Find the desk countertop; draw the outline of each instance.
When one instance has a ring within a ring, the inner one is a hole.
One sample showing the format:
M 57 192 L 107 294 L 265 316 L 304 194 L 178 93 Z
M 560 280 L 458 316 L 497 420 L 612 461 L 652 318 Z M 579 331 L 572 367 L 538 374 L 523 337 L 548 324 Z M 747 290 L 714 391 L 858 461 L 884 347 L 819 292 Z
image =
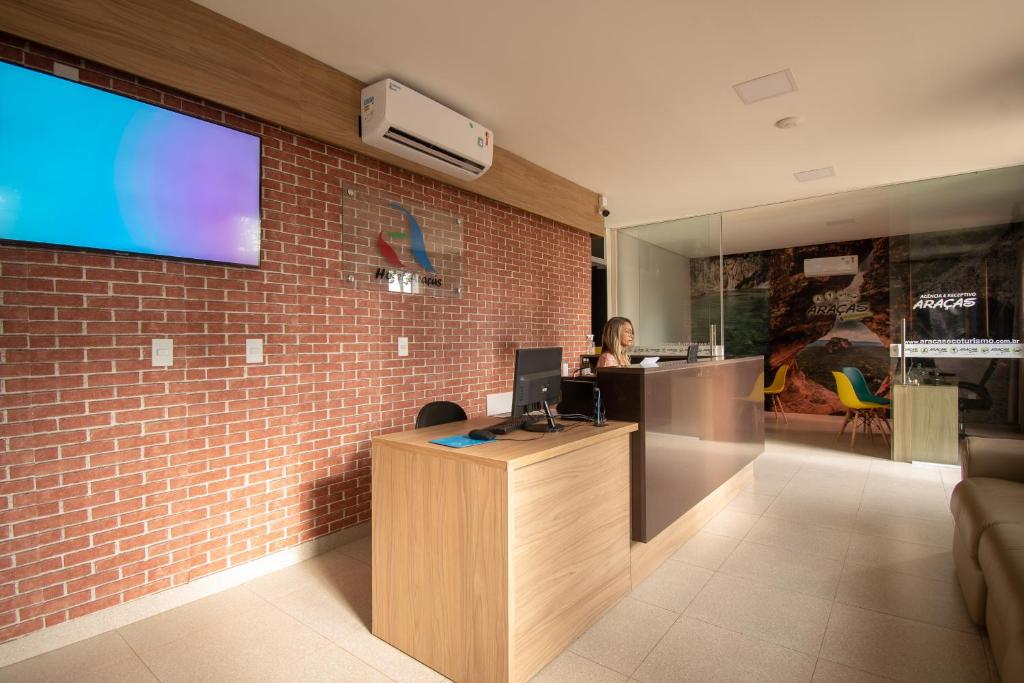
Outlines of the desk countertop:
M 586 422 L 565 422 L 565 431 L 553 433 L 537 433 L 519 430 L 506 435 L 500 435 L 495 441 L 464 448 L 453 448 L 430 443 L 434 439 L 450 436 L 466 434 L 469 430 L 485 428 L 500 422 L 501 418 L 483 417 L 420 429 L 416 429 L 379 436 L 373 439 L 374 445 L 385 445 L 396 448 L 406 448 L 443 457 L 468 461 L 483 465 L 509 470 L 513 470 L 530 465 L 621 435 L 625 435 L 638 430 L 638 425 L 633 422 L 609 421 L 604 427 L 596 427 Z
M 657 365 L 648 367 L 636 364 L 625 367 L 607 367 L 598 369 L 598 374 L 606 372 L 628 374 L 650 374 L 660 372 L 702 370 L 756 361 L 763 363 L 763 356 L 750 356 L 725 359 L 701 359 L 694 363 L 690 363 L 686 361 L 659 361 Z

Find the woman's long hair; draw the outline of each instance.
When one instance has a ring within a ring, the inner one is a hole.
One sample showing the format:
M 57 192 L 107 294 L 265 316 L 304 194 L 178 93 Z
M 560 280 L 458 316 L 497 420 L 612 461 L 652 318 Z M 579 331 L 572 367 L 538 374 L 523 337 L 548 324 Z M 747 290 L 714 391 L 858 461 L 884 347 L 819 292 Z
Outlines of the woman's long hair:
M 621 341 L 621 330 L 623 326 L 627 324 L 633 327 L 631 321 L 624 317 L 615 316 L 608 320 L 603 329 L 602 338 L 602 353 L 607 352 L 612 354 L 620 366 L 625 367 L 631 363 L 628 355 L 623 348 Z

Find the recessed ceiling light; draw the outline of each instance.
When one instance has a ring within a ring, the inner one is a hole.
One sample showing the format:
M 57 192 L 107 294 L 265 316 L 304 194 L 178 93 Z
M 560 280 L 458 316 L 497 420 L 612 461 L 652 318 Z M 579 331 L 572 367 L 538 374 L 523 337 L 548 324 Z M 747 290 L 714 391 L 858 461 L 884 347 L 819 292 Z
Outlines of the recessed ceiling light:
M 789 117 L 785 117 L 775 122 L 775 127 L 782 129 L 787 129 L 797 127 L 802 121 L 800 117 L 790 116 Z
M 733 86 L 737 94 L 744 103 L 749 104 L 765 99 L 788 93 L 798 89 L 790 69 L 781 71 L 750 80 Z
M 794 173 L 796 179 L 801 182 L 806 182 L 835 176 L 835 172 L 833 167 L 829 166 L 829 167 L 815 169 Z

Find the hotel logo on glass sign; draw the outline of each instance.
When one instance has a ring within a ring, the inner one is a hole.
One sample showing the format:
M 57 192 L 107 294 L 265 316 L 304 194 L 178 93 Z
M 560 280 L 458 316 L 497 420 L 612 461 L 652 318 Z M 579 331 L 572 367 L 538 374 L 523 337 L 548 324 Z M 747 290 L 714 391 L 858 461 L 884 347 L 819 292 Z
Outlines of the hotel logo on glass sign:
M 415 261 L 425 270 L 429 272 L 436 272 L 427 252 L 422 230 L 414 216 L 406 209 L 398 203 L 392 202 L 388 206 L 401 212 L 407 222 L 408 228 L 407 232 L 395 231 L 386 233 L 390 237 L 397 239 L 408 239 L 411 243 Z M 385 240 L 385 233 L 382 229 L 378 237 L 378 247 L 381 253 L 389 263 L 399 268 L 406 267 L 390 244 Z
M 463 241 L 461 220 L 445 207 L 434 203 L 421 203 L 382 189 L 366 187 L 347 187 L 342 196 L 342 266 L 348 280 L 358 285 L 398 293 L 460 298 L 462 293 Z
M 390 265 L 403 270 L 409 268 L 385 237 L 409 242 L 414 261 L 427 273 L 436 274 L 436 270 L 427 251 L 423 231 L 415 216 L 408 210 L 396 202 L 389 202 L 388 207 L 397 211 L 404 217 L 406 231 L 393 231 L 381 230 L 378 235 L 377 244 L 380 253 Z M 376 273 L 376 279 L 386 279 L 391 283 L 407 284 L 416 275 L 407 272 L 403 273 L 380 267 Z M 424 275 L 417 278 L 418 283 L 430 287 L 441 287 L 443 283 L 441 277 Z M 396 291 L 405 291 L 404 287 Z

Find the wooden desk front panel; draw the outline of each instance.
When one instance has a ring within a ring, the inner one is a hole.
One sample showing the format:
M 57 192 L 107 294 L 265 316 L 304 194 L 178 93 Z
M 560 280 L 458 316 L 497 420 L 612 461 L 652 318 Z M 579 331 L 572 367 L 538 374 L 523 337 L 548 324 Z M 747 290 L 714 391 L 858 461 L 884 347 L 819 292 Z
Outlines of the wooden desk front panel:
M 507 471 L 457 459 L 438 457 L 387 443 L 373 444 L 372 500 L 373 514 L 372 633 L 456 681 L 506 681 L 509 663 L 508 600 L 508 518 Z
M 630 586 L 630 508 L 629 435 L 625 435 L 517 470 L 512 473 L 512 595 L 513 659 L 512 680 L 528 680 L 628 591 Z

